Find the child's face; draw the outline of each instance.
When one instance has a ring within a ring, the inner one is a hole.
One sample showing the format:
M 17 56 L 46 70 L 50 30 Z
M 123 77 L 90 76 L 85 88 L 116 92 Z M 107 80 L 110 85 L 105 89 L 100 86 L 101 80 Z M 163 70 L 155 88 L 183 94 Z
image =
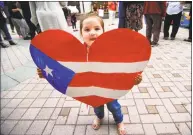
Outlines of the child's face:
M 96 38 L 100 36 L 103 32 L 103 27 L 102 29 L 101 23 L 99 19 L 95 17 L 92 17 L 88 18 L 83 21 L 82 34 L 83 39 L 85 43 L 89 46 L 91 46 L 93 42 L 94 42 Z

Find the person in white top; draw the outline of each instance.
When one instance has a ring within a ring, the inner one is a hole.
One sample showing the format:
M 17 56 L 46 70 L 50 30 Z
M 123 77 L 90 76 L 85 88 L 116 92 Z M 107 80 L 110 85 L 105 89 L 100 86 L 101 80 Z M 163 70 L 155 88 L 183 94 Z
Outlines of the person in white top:
M 36 27 L 38 23 L 39 23 L 41 31 L 43 32 L 43 31 L 51 29 L 56 29 L 65 30 L 67 26 L 67 23 L 61 6 L 63 5 L 59 2 L 48 2 L 30 1 L 29 4 L 30 4 L 31 14 L 31 21 Z
M 176 35 L 178 31 L 180 24 L 181 17 L 183 9 L 183 6 L 181 2 L 167 2 L 167 6 L 166 15 L 164 22 L 164 38 L 166 41 L 169 37 L 169 30 L 171 23 L 173 24 L 172 31 L 171 36 L 170 34 L 171 40 L 175 40 Z

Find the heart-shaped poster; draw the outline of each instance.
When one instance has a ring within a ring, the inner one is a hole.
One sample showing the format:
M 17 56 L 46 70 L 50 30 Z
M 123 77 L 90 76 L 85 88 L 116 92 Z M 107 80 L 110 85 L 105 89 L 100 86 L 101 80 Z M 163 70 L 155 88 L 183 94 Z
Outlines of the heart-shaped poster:
M 42 71 L 43 75 L 54 88 L 63 93 L 75 99 L 85 103 L 94 107 L 102 105 L 119 98 L 127 93 L 133 87 L 135 83 L 135 79 L 137 75 L 142 73 L 148 62 L 150 58 L 151 52 L 151 47 L 147 39 L 143 35 L 125 28 L 107 31 L 97 38 L 90 48 L 88 53 L 85 45 L 84 45 L 77 39 L 72 35 L 64 31 L 60 30 L 49 30 L 39 34 L 31 41 L 30 50 L 31 56 L 35 63 Z

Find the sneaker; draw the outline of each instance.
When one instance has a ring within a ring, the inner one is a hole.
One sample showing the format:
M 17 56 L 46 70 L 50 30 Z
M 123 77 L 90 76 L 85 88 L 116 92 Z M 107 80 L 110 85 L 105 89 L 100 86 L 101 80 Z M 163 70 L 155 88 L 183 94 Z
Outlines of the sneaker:
M 22 39 L 26 40 L 31 40 L 31 38 L 27 36 Z
M 7 41 L 7 37 L 3 37 L 5 41 L 6 39 Z
M 16 43 L 15 42 L 11 40 L 10 42 L 9 40 L 9 44 L 12 45 L 16 45 Z
M 168 40 L 168 37 L 165 37 L 162 39 L 167 40 Z
M 171 40 L 175 40 L 175 37 L 171 37 Z
M 2 42 L 0 44 L 1 47 L 6 48 L 10 46 Z

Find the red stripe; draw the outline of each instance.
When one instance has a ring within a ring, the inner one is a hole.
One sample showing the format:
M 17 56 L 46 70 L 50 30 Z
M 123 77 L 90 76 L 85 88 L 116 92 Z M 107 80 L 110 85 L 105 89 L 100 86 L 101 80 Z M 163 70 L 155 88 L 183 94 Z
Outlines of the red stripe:
M 116 99 L 104 98 L 105 97 L 92 96 L 87 96 L 85 97 L 77 97 L 73 99 L 75 99 L 82 102 L 92 106 L 95 107 L 97 107 L 105 104 L 114 100 Z
M 75 74 L 75 75 L 73 79 L 69 85 L 69 87 L 87 87 L 92 86 L 106 88 L 120 90 L 128 90 L 132 88 L 135 83 L 134 78 L 139 74 L 141 74 L 141 72 L 135 73 L 101 73 L 88 72 L 84 73 L 79 73 Z
M 31 42 L 31 44 L 44 53 L 48 56 L 55 60 L 60 61 L 72 62 L 70 61 L 78 62 L 86 62 L 86 58 L 87 52 L 86 47 L 82 45 L 82 44 L 77 38 L 70 34 L 64 31 L 60 30 L 49 30 L 47 31 L 46 31 L 37 35 Z
M 151 53 L 151 47 L 148 40 L 142 35 L 136 32 L 132 31 L 128 29 L 118 29 L 110 31 L 104 33 L 98 38 L 95 41 L 91 47 L 89 51 L 89 57 L 88 55 L 89 61 L 100 62 L 133 62 L 144 61 L 149 60 Z

